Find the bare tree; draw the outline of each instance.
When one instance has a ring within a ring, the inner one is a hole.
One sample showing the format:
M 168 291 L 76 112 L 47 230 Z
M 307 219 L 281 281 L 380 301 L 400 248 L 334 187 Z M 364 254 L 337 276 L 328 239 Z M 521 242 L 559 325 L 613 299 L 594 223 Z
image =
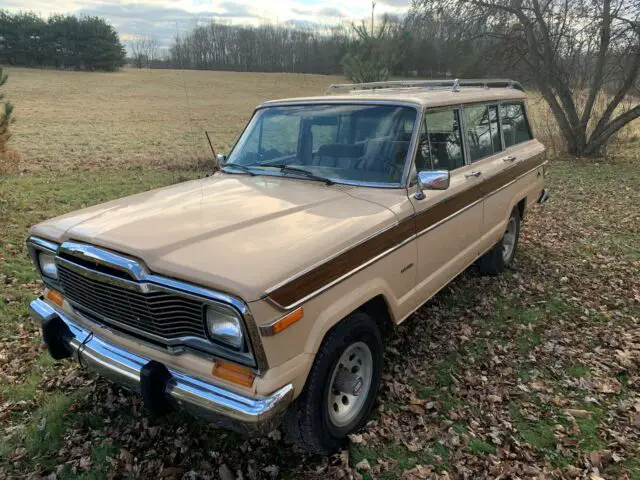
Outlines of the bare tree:
M 640 66 L 640 2 L 636 0 L 415 0 L 413 10 L 437 14 L 447 12 L 464 21 L 483 20 L 490 28 L 490 34 L 501 38 L 505 50 L 516 57 L 530 74 L 532 80 L 550 106 L 565 139 L 569 152 L 578 156 L 592 156 L 598 154 L 614 134 L 627 124 L 640 116 L 639 90 Z M 607 97 L 602 111 L 595 111 L 597 99 Z M 634 97 L 632 102 L 622 101 Z
M 156 37 L 146 35 L 142 35 L 127 43 L 131 51 L 134 64 L 137 68 L 149 68 L 153 62 L 153 61 L 158 59 L 159 43 Z

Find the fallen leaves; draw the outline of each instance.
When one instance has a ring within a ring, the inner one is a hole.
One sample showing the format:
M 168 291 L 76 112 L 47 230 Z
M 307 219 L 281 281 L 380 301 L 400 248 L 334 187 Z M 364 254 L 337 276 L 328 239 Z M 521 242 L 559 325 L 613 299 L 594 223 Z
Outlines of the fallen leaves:
M 41 351 L 38 328 L 29 322 L 25 312 L 12 327 L 12 335 L 1 338 L 0 384 L 20 386 L 37 371 L 38 398 L 16 401 L 0 395 L 0 420 L 6 438 L 24 438 L 26 426 L 43 435 L 52 425 L 34 412 L 51 392 L 85 392 L 68 417 L 90 417 L 91 421 L 70 423 L 61 435 L 61 448 L 47 452 L 47 460 L 58 465 L 52 472 L 41 467 L 20 444 L 7 454 L 8 466 L 0 466 L 0 476 L 23 478 L 99 471 L 111 478 L 126 476 L 138 478 L 251 480 L 287 477 L 318 479 L 402 478 L 406 480 L 464 478 L 624 478 L 627 459 L 635 458 L 640 445 L 640 261 L 609 240 L 621 234 L 640 239 L 639 190 L 635 184 L 624 199 L 609 193 L 621 180 L 613 175 L 598 188 L 582 185 L 591 175 L 600 177 L 601 169 L 559 165 L 564 171 L 553 183 L 553 202 L 526 215 L 515 267 L 498 277 L 480 278 L 472 270 L 463 274 L 387 338 L 384 373 L 374 416 L 361 431 L 349 435 L 347 448 L 329 459 L 311 456 L 291 445 L 277 430 L 262 438 L 244 438 L 210 426 L 203 421 L 184 418 L 151 419 L 141 408 L 138 398 L 65 362 L 44 369 L 36 363 Z M 37 283 L 23 287 L 0 274 L 0 282 L 11 282 L 12 291 L 0 298 L 0 304 L 13 308 L 38 291 Z M 109 451 L 105 460 L 98 464 L 91 455 L 95 446 Z

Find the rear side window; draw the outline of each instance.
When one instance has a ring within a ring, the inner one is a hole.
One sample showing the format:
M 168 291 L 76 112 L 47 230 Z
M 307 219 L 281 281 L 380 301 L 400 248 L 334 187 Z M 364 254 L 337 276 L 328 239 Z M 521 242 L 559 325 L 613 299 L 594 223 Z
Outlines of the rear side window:
M 487 105 L 479 106 L 465 107 L 464 112 L 466 125 L 467 141 L 470 160 L 473 162 L 498 152 L 502 150 L 501 145 L 497 108 L 495 105 L 485 106 Z
M 500 115 L 503 132 L 505 147 L 509 147 L 532 139 L 531 130 L 527 120 L 523 103 L 505 103 L 500 105 Z

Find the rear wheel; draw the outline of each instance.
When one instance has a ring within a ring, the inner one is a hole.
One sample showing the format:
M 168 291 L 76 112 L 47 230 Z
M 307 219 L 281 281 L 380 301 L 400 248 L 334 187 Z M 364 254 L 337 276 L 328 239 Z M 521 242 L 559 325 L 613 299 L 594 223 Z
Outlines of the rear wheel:
M 519 237 L 520 227 L 520 214 L 517 208 L 514 208 L 507 222 L 506 230 L 498 243 L 481 257 L 477 261 L 478 268 L 481 274 L 486 275 L 495 275 L 501 273 L 507 267 L 511 265 L 515 256 Z
M 368 315 L 362 312 L 356 312 L 344 319 L 327 334 L 317 354 L 303 390 L 285 415 L 283 425 L 286 432 L 296 443 L 314 453 L 325 455 L 335 452 L 342 444 L 347 435 L 359 429 L 365 424 L 374 404 L 381 377 L 383 347 L 379 330 L 375 321 Z

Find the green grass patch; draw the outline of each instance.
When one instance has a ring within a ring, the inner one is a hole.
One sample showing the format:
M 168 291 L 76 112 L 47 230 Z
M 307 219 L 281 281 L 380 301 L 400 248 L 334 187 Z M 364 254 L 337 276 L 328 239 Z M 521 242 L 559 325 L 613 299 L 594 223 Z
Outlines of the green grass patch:
M 469 452 L 475 455 L 481 455 L 496 454 L 496 447 L 493 445 L 479 438 L 475 437 L 469 441 L 467 448 Z
M 570 376 L 576 378 L 581 378 L 585 376 L 590 372 L 589 368 L 582 365 L 571 365 L 565 369 L 565 372 Z
M 32 371 L 21 383 L 4 384 L 0 385 L 0 392 L 5 400 L 15 402 L 32 400 L 38 396 L 38 388 L 42 379 L 41 373 L 37 371 Z
M 357 445 L 351 445 L 350 450 L 350 461 L 352 468 L 365 458 L 371 466 L 376 465 L 378 459 L 390 459 L 395 461 L 394 467 L 386 472 L 382 472 L 377 478 L 387 480 L 396 479 L 400 477 L 403 471 L 410 469 L 419 464 L 425 466 L 430 466 L 436 471 L 451 470 L 451 465 L 449 461 L 449 451 L 445 446 L 438 442 L 429 442 L 422 450 L 415 452 L 410 452 L 407 448 L 402 445 L 390 444 L 371 446 Z M 370 474 L 365 473 L 365 478 L 373 478 Z

